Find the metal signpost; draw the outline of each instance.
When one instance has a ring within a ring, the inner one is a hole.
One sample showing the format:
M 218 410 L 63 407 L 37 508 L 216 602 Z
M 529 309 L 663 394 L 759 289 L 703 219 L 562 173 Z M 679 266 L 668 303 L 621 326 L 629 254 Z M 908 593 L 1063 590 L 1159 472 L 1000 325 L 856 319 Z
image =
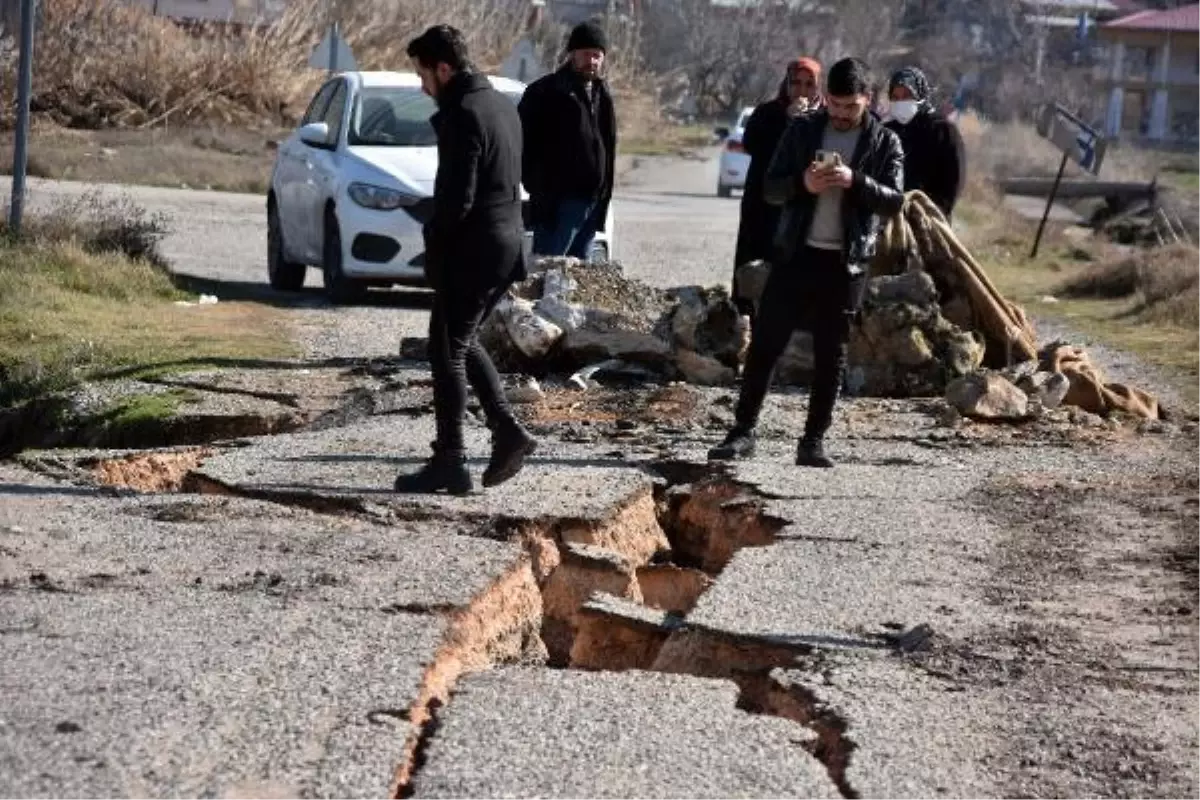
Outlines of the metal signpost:
M 1068 160 L 1072 160 L 1094 175 L 1098 174 L 1107 146 L 1107 140 L 1100 134 L 1069 111 L 1058 104 L 1048 104 L 1041 109 L 1037 124 L 1038 133 L 1062 150 L 1062 159 L 1035 237 L 1030 258 L 1036 258 L 1044 229 L 1058 191 Z
M 19 236 L 23 210 L 28 159 L 28 142 L 30 122 L 30 108 L 32 84 L 32 62 L 36 5 L 36 0 L 22 0 L 20 16 L 20 46 L 18 72 L 17 122 L 15 137 L 12 176 L 12 192 L 8 223 L 11 236 Z
M 340 70 L 349 71 L 357 71 L 357 66 L 351 50 L 345 40 L 341 37 L 339 24 L 334 22 L 326 36 L 315 49 L 309 59 L 309 66 L 319 69 L 326 68 L 330 77 Z

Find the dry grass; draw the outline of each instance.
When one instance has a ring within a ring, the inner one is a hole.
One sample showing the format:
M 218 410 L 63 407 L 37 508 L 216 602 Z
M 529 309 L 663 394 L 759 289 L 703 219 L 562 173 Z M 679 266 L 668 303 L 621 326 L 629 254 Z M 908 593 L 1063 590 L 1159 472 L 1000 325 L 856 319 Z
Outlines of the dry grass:
M 66 129 L 50 124 L 42 124 L 33 132 L 30 142 L 30 174 L 37 177 L 98 183 L 132 184 L 266 194 L 275 155 L 271 144 L 283 138 L 285 133 L 203 127 L 194 129 L 112 130 L 91 131 Z M 0 134 L 0 172 L 9 173 L 11 164 L 11 134 Z
M 306 67 L 308 58 L 327 28 L 326 0 L 293 0 L 280 20 L 268 26 L 235 29 L 218 27 L 189 32 L 136 6 L 115 0 L 42 0 L 43 19 L 35 49 L 34 111 L 65 126 L 78 128 L 151 127 L 200 123 L 244 127 L 292 122 L 307 103 L 324 72 Z M 358 0 L 340 5 L 344 34 L 362 69 L 398 69 L 409 64 L 403 50 L 411 38 L 433 22 L 449 22 L 463 29 L 474 57 L 482 68 L 495 68 L 521 35 L 524 15 L 519 0 Z M 0 123 L 12 124 L 16 53 L 11 48 L 0 53 Z
M 1200 299 L 1196 282 L 1198 259 L 1195 249 L 1181 248 L 1135 251 L 1097 239 L 1080 240 L 1068 236 L 1063 225 L 1049 224 L 1037 260 L 1027 258 L 1037 223 L 1023 218 L 1002 206 L 967 203 L 959 214 L 969 227 L 963 241 L 984 267 L 1002 294 L 1036 317 L 1059 320 L 1082 335 L 1137 356 L 1162 370 L 1190 406 L 1197 406 L 1200 368 L 1200 331 L 1195 320 Z M 1132 281 L 1126 261 L 1141 265 L 1141 273 Z M 1133 292 L 1120 291 L 1135 283 Z
M 1165 247 L 1135 251 L 1086 269 L 1064 281 L 1057 289 L 1058 294 L 1072 298 L 1124 299 L 1136 301 L 1134 315 L 1145 321 L 1177 325 L 1195 329 L 1200 323 L 1200 289 L 1200 252 L 1193 246 L 1180 244 Z
M 291 0 L 283 17 L 271 25 L 239 28 L 216 26 L 187 30 L 121 0 L 41 0 L 43 17 L 36 46 L 30 172 L 33 176 L 73 180 L 203 188 L 260 193 L 266 190 L 274 154 L 267 146 L 296 122 L 326 73 L 306 63 L 327 28 L 328 0 Z M 406 43 L 428 25 L 447 21 L 465 32 L 473 58 L 482 70 L 494 72 L 524 33 L 525 0 L 345 0 L 336 2 L 343 32 L 361 69 L 409 69 Z M 635 24 L 615 19 L 609 23 L 613 54 L 608 69 L 618 104 L 623 139 L 639 147 L 676 146 L 682 135 L 671 126 L 663 126 L 650 79 L 639 60 L 641 31 Z M 12 128 L 16 51 L 0 47 L 0 129 Z M 0 159 L 11 164 L 11 135 L 0 139 Z M 549 43 L 563 38 L 564 31 L 550 25 L 540 33 Z
M 993 123 L 969 112 L 960 117 L 958 125 L 964 141 L 970 172 L 975 175 L 1000 179 L 1014 177 L 1054 177 L 1061 159 L 1061 152 L 1038 134 L 1033 126 L 1020 123 Z M 1101 167 L 1100 179 L 1116 181 L 1151 181 L 1160 171 L 1170 171 L 1185 175 L 1196 171 L 1196 157 L 1155 151 L 1132 146 L 1110 145 Z M 1064 177 L 1081 177 L 1088 173 L 1069 161 Z

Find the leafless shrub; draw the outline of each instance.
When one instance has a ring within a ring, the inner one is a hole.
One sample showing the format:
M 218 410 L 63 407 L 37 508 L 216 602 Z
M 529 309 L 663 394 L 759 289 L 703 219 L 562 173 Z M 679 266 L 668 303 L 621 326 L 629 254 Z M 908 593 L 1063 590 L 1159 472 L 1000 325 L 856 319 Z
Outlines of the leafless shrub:
M 145 260 L 161 268 L 166 268 L 166 261 L 159 249 L 159 244 L 168 231 L 169 218 L 161 213 L 151 214 L 124 195 L 113 197 L 104 195 L 97 189 L 63 200 L 46 210 L 23 214 L 20 240 L 38 245 L 72 244 L 91 254 L 121 254 L 133 259 Z M 13 238 L 7 226 L 8 213 L 5 207 L 0 225 L 0 237 Z
M 42 0 L 42 15 L 35 52 L 33 111 L 69 128 L 146 127 L 200 123 L 246 126 L 264 122 L 291 122 L 303 107 L 323 73 L 307 67 L 308 58 L 332 19 L 325 0 L 293 0 L 279 20 L 265 26 L 200 26 L 188 30 L 119 0 Z M 475 59 L 483 69 L 495 69 L 524 31 L 520 0 L 354 0 L 332 8 L 360 66 L 365 69 L 404 69 L 409 64 L 404 52 L 408 41 L 431 23 L 446 22 L 463 29 Z M 9 39 L 0 48 L 0 125 L 12 126 L 17 53 Z

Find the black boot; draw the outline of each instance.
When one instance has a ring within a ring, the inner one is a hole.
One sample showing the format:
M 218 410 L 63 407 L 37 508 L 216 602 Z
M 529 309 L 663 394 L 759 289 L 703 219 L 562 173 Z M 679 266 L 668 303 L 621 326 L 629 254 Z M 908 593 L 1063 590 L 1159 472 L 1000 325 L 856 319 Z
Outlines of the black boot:
M 527 457 L 534 453 L 537 447 L 537 442 L 522 426 L 516 426 L 499 431 L 494 434 L 492 451 L 489 463 L 482 477 L 482 482 L 485 487 L 495 487 L 516 476 L 522 468 Z
M 713 461 L 725 461 L 752 457 L 756 450 L 756 435 L 754 431 L 735 428 L 728 434 L 720 445 L 711 449 L 708 454 L 708 460 Z
M 823 468 L 833 468 L 834 462 L 824 453 L 823 441 L 819 439 L 802 438 L 799 442 L 797 450 L 796 465 Z
M 418 472 L 398 476 L 394 485 L 394 491 L 404 494 L 431 494 L 443 492 L 458 496 L 467 495 L 473 492 L 473 482 L 463 456 L 440 453 L 435 453 Z

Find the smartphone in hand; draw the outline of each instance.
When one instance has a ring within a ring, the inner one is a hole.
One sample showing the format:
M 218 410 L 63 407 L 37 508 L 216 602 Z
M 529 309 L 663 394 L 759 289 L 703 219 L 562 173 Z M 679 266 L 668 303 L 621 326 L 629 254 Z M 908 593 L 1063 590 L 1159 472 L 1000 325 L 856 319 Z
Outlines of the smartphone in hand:
M 817 150 L 815 157 L 815 163 L 822 167 L 834 167 L 841 165 L 841 158 L 839 153 L 822 150 Z

